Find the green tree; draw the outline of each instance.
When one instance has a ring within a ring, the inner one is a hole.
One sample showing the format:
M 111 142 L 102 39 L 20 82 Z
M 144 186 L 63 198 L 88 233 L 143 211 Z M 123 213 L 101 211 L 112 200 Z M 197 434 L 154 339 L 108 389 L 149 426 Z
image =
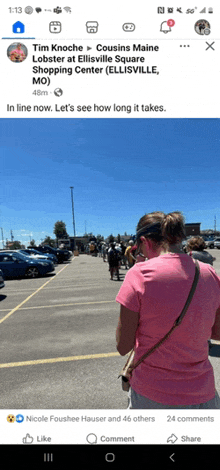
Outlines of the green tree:
M 97 242 L 100 242 L 104 240 L 104 237 L 100 234 L 99 234 L 96 236 Z
M 57 221 L 54 226 L 54 228 L 53 232 L 55 235 L 57 239 L 69 237 L 68 236 L 66 229 L 66 224 L 62 221 Z
M 35 240 L 33 238 L 30 242 L 30 246 L 35 246 Z
M 48 245 L 52 247 L 56 247 L 56 240 L 53 239 L 49 236 L 47 236 L 42 243 L 42 245 Z
M 11 250 L 17 250 L 22 249 L 22 244 L 18 241 L 14 241 L 12 245 L 10 247 Z
M 109 237 L 108 236 L 109 240 L 109 243 L 113 243 L 115 240 L 113 235 L 111 233 Z

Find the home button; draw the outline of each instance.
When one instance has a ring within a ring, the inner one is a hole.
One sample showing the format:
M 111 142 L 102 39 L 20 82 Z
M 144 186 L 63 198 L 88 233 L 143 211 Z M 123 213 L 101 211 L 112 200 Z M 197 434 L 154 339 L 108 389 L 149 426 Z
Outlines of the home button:
M 105 460 L 108 462 L 113 462 L 115 459 L 115 454 L 111 453 L 107 453 L 105 456 Z

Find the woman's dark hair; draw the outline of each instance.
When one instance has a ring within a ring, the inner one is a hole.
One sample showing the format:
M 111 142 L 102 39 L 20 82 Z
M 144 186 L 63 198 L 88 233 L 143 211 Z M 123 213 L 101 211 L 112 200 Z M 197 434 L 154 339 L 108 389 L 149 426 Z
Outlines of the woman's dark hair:
M 205 242 L 202 237 L 198 236 L 194 237 L 193 237 L 188 241 L 187 246 L 187 251 L 202 251 L 204 250 L 206 246 Z
M 182 213 L 177 211 L 167 214 L 167 215 L 160 211 L 147 214 L 140 219 L 137 226 L 137 242 L 141 236 L 145 236 L 146 238 L 150 238 L 154 243 L 162 245 L 174 245 L 182 242 L 182 240 L 186 238 L 185 231 L 185 222 Z

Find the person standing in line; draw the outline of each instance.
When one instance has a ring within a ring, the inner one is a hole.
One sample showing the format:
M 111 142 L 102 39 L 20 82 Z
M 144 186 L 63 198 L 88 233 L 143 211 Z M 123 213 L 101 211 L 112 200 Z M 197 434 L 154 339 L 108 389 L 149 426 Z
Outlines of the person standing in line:
M 106 248 L 106 244 L 104 243 L 102 243 L 101 249 L 101 253 L 103 260 L 103 262 L 106 262 L 106 250 L 107 252 Z
M 126 247 L 123 242 L 121 242 L 122 258 L 122 263 L 124 266 L 127 271 L 127 259 L 125 255 Z
M 192 285 L 195 273 L 195 261 L 181 250 L 182 241 L 185 237 L 185 225 L 183 215 L 179 212 L 173 212 L 166 215 L 162 212 L 155 212 L 144 216 L 138 221 L 136 237 L 139 251 L 147 258 L 147 262 L 137 263 L 128 271 L 116 299 L 120 306 L 120 314 L 116 334 L 116 341 L 117 349 L 121 355 L 126 355 L 133 347 L 135 352 L 134 363 L 167 334 L 180 314 L 184 306 Z M 220 399 L 215 387 L 215 382 L 213 369 L 208 357 L 208 341 L 210 337 L 215 340 L 220 340 L 220 280 L 212 266 L 198 261 L 200 270 L 198 283 L 192 300 L 182 322 L 164 343 L 134 369 L 130 380 L 129 401 L 129 409 L 220 409 Z
M 138 245 L 134 244 L 131 249 L 130 251 L 130 255 L 132 259 L 133 265 L 136 263 L 137 247 L 137 246 Z
M 119 256 L 118 252 L 115 247 L 115 243 L 111 243 L 110 245 L 110 249 L 108 251 L 108 259 L 110 275 L 110 279 L 113 280 L 113 276 L 115 272 L 118 280 L 120 280 L 119 273 Z
M 135 261 L 134 260 L 132 256 L 131 255 L 131 250 L 134 245 L 134 241 L 132 240 L 131 239 L 128 243 L 128 247 L 126 248 L 125 255 L 128 261 L 128 265 L 130 269 L 133 266 Z
M 186 246 L 186 249 L 189 255 L 193 257 L 193 258 L 201 261 L 205 263 L 208 263 L 212 266 L 215 259 L 211 254 L 206 251 L 205 250 L 206 246 L 205 242 L 202 237 L 198 236 L 194 237 L 191 237 Z

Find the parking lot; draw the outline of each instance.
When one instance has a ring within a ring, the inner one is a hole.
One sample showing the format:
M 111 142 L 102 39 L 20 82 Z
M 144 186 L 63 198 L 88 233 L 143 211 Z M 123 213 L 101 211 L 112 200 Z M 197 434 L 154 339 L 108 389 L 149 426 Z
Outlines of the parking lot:
M 85 255 L 81 255 L 65 263 L 56 267 L 54 272 L 44 277 L 33 279 L 5 280 L 5 288 L 0 291 L 0 333 L 1 337 L 0 348 L 0 370 L 1 378 L 0 409 L 123 409 L 127 407 L 127 394 L 121 391 L 121 384 L 117 377 L 125 359 L 117 353 L 115 343 L 115 333 L 119 312 L 119 305 L 114 301 L 126 272 L 123 267 L 120 271 L 120 281 L 110 281 L 107 263 L 103 262 L 102 258 Z M 210 360 L 214 366 L 217 390 L 220 394 L 220 376 L 219 355 L 220 343 L 212 347 Z M 213 265 L 220 276 L 220 249 L 208 250 L 216 259 Z

